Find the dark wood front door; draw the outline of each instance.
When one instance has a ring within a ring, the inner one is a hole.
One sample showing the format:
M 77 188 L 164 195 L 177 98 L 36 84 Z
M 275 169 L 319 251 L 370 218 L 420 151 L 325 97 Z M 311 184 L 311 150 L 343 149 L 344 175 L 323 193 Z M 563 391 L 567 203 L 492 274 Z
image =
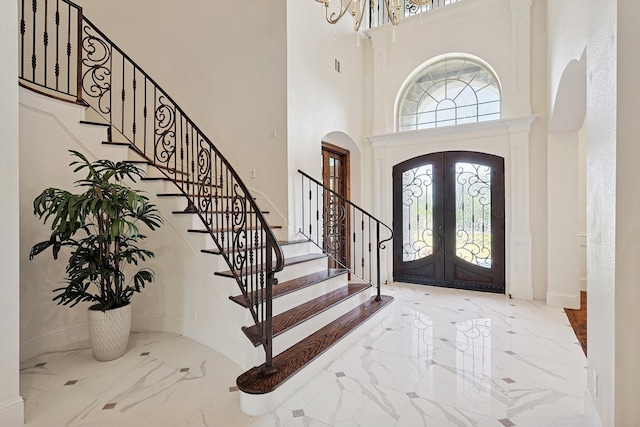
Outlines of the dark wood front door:
M 349 266 L 349 222 L 348 207 L 340 197 L 336 197 L 332 192 L 334 192 L 348 200 L 349 196 L 349 151 L 327 143 L 322 144 L 322 169 L 323 185 L 333 191 L 325 192 L 323 198 L 323 209 L 325 214 L 323 235 L 325 249 L 333 258 L 329 257 L 329 268 L 345 268 Z
M 496 156 L 472 152 L 441 152 L 418 157 L 396 165 L 393 170 L 394 264 L 394 281 L 505 293 L 504 159 Z

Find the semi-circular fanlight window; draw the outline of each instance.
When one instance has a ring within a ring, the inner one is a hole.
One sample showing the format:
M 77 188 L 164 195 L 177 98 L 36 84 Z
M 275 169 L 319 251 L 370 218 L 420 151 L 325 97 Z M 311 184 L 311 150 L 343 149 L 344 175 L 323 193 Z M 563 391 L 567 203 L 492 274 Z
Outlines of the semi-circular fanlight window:
M 499 83 L 494 74 L 477 60 L 461 57 L 449 57 L 428 65 L 415 76 L 406 86 L 399 99 L 397 118 L 397 131 L 405 131 L 447 126 L 501 119 L 501 95 Z

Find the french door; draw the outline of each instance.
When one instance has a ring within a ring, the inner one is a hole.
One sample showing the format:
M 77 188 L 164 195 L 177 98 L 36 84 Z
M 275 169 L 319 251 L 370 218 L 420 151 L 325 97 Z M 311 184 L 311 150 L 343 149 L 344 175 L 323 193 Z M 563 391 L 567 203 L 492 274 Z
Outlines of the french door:
M 346 203 L 336 194 L 348 200 L 349 196 L 349 151 L 327 143 L 322 143 L 322 176 L 324 185 L 335 193 L 325 191 L 323 195 L 324 225 L 323 235 L 324 239 L 324 249 L 333 257 L 329 257 L 328 268 L 348 268 L 349 264 L 349 234 L 350 220 Z
M 411 159 L 397 165 L 393 169 L 394 281 L 504 293 L 505 287 L 504 158 L 481 153 L 452 151 L 435 153 Z

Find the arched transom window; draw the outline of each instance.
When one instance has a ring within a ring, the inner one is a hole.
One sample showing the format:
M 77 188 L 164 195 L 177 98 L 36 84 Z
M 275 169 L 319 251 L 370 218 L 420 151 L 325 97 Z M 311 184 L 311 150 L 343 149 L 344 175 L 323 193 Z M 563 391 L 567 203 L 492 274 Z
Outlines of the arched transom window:
M 479 62 L 470 58 L 452 57 L 432 63 L 419 72 L 405 88 L 398 103 L 398 130 L 403 131 L 439 127 L 500 119 L 501 115 L 501 100 L 499 83 L 494 74 Z

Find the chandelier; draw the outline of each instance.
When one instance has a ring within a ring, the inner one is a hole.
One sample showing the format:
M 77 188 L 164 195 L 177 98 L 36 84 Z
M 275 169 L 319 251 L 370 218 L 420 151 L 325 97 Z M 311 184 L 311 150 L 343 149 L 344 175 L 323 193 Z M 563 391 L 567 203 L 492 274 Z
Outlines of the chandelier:
M 352 15 L 354 31 L 359 31 L 361 25 L 367 8 L 367 3 L 369 3 L 369 8 L 373 14 L 375 10 L 376 4 L 375 0 L 339 0 L 339 9 L 335 8 L 330 11 L 330 0 L 316 0 L 316 2 L 324 4 L 326 20 L 331 24 L 336 24 L 348 11 Z M 396 27 L 400 20 L 400 13 L 402 8 L 402 4 L 407 0 L 380 0 L 384 5 L 389 21 Z M 432 0 L 408 0 L 411 4 L 418 6 L 424 6 L 432 3 Z

